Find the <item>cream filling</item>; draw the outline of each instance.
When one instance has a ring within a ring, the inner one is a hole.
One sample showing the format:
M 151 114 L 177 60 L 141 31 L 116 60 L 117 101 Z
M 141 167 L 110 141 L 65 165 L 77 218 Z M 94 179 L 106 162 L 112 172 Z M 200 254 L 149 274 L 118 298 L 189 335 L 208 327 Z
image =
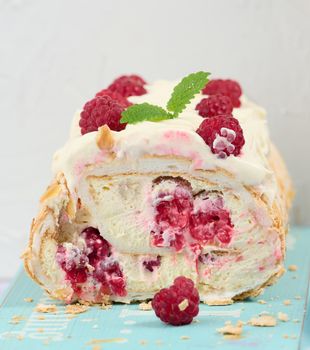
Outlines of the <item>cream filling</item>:
M 199 262 L 198 272 L 196 268 L 195 259 L 187 249 L 180 253 L 175 253 L 169 248 L 158 248 L 150 245 L 150 231 L 154 216 L 154 205 L 157 199 L 152 194 L 152 180 L 157 176 L 144 174 L 107 177 L 91 176 L 81 181 L 78 194 L 90 215 L 84 218 L 84 226 L 98 227 L 101 233 L 113 246 L 113 254 L 120 264 L 126 281 L 127 297 L 112 296 L 112 300 L 124 302 L 151 297 L 158 290 L 171 284 L 174 278 L 180 275 L 186 276 L 197 282 L 202 300 L 222 300 L 259 286 L 279 270 L 279 263 L 281 259 L 281 243 L 278 233 L 270 229 L 271 222 L 266 211 L 254 202 L 252 197 L 241 185 L 237 193 L 228 185 L 234 186 L 234 180 L 219 173 L 209 173 L 207 180 L 205 173 L 195 178 L 183 172 L 182 177 L 190 182 L 194 193 L 205 189 L 209 191 L 221 191 L 225 208 L 229 210 L 234 227 L 232 240 L 229 244 L 208 245 L 203 246 L 203 254 L 215 254 L 215 263 L 211 260 L 206 263 Z M 52 292 L 71 288 L 65 280 L 63 271 L 51 256 L 56 253 L 56 241 L 48 241 L 43 251 L 45 264 L 42 273 L 38 265 L 36 273 L 43 276 L 44 282 Z M 97 302 L 100 285 L 90 277 L 83 287 L 83 299 Z M 161 255 L 161 265 L 151 273 L 143 268 L 143 260 L 154 259 L 157 255 Z M 73 224 L 71 242 L 80 247 L 79 234 L 83 227 Z M 159 184 L 159 189 L 164 191 L 175 190 L 175 183 L 166 181 Z M 40 232 L 50 229 L 55 230 L 54 222 L 46 219 Z M 35 235 L 36 245 L 41 246 L 39 235 Z M 198 199 L 194 211 L 203 206 Z M 74 297 L 71 290 L 68 298 Z M 165 175 L 162 171 L 159 175 Z
M 126 302 L 151 298 L 159 290 L 172 284 L 174 279 L 178 276 L 183 275 L 195 281 L 199 289 L 201 300 L 206 301 L 216 301 L 228 299 L 261 285 L 273 275 L 279 271 L 278 258 L 274 251 L 280 248 L 280 241 L 277 234 L 271 232 L 264 234 L 256 227 L 252 232 L 255 242 L 249 243 L 243 252 L 222 249 L 223 255 L 216 256 L 215 260 L 199 264 L 198 275 L 194 263 L 189 260 L 186 254 L 172 254 L 161 256 L 161 263 L 159 267 L 155 267 L 153 273 L 143 268 L 143 261 L 151 258 L 155 259 L 157 255 L 138 255 L 115 253 L 115 257 L 120 264 L 126 283 L 127 296 L 123 297 L 112 295 L 111 300 Z M 70 284 L 64 281 L 64 273 L 57 264 L 51 263 L 48 267 L 48 275 L 54 277 L 45 284 L 51 292 L 56 294 L 60 290 L 70 289 Z M 98 301 L 98 295 L 101 285 L 90 276 L 83 286 L 82 299 L 90 301 Z M 68 295 L 68 302 L 72 297 L 74 301 L 73 290 Z M 45 250 L 46 255 L 51 250 Z M 212 254 L 211 248 L 208 254 Z

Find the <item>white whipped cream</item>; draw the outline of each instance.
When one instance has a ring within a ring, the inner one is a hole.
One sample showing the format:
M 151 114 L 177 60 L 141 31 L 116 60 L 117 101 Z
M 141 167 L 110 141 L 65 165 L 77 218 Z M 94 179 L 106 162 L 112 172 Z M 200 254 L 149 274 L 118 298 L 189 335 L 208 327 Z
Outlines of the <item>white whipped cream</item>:
M 112 132 L 116 142 L 114 151 L 118 160 L 124 159 L 131 160 L 134 168 L 135 161 L 145 155 L 158 155 L 181 156 L 188 158 L 192 163 L 191 170 L 223 168 L 236 176 L 242 184 L 257 186 L 264 192 L 275 187 L 273 174 L 269 168 L 267 160 L 270 144 L 264 109 L 249 101 L 246 97 L 242 96 L 241 101 L 241 107 L 233 109 L 233 114 L 239 121 L 244 133 L 245 143 L 239 156 L 230 156 L 225 159 L 220 159 L 217 155 L 212 153 L 209 147 L 196 132 L 203 119 L 195 109 L 197 104 L 205 95 L 198 94 L 181 114 L 178 118 L 159 122 L 143 122 L 132 125 L 127 125 L 126 129 L 119 132 Z M 75 115 L 72 125 L 69 141 L 54 155 L 53 170 L 55 174 L 61 172 L 65 175 L 69 188 L 73 189 L 84 166 L 88 164 L 98 163 L 104 168 L 105 159 L 101 150 L 97 147 L 96 140 L 97 132 L 92 132 L 82 136 L 78 125 L 79 119 L 79 112 Z M 140 96 L 129 97 L 130 102 L 137 103 L 147 102 L 165 107 L 174 87 L 178 83 L 167 81 L 159 81 L 146 86 L 147 94 Z

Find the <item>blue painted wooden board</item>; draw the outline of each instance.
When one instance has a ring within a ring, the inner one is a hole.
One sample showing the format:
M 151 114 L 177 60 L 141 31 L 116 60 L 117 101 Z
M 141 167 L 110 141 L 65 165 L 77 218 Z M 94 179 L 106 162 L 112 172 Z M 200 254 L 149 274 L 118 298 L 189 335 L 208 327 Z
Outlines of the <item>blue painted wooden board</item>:
M 40 321 L 37 317 L 41 315 L 34 311 L 36 303 L 56 303 L 51 300 L 21 271 L 8 291 L 1 301 L 0 316 L 0 350 L 38 350 L 44 349 L 89 350 L 96 349 L 90 342 L 94 339 L 101 339 L 98 349 L 137 349 L 141 348 L 154 349 L 238 349 L 245 348 L 270 350 L 281 349 L 309 349 L 310 345 L 309 324 L 309 318 L 305 320 L 305 313 L 309 281 L 310 257 L 309 251 L 310 245 L 310 229 L 302 228 L 293 228 L 288 236 L 287 265 L 296 264 L 299 269 L 295 272 L 287 272 L 277 284 L 267 289 L 264 295 L 257 298 L 266 300 L 268 304 L 261 304 L 254 299 L 227 306 L 213 306 L 201 305 L 197 323 L 181 327 L 174 327 L 163 324 L 157 319 L 152 311 L 139 311 L 137 305 L 115 305 L 109 310 L 103 310 L 98 307 L 94 307 L 70 320 L 64 312 L 64 306 L 57 301 L 58 309 L 57 314 L 44 314 L 45 319 Z M 238 320 L 248 321 L 252 317 L 262 312 L 266 312 L 276 315 L 279 311 L 287 313 L 291 319 L 287 322 L 279 322 L 276 327 L 263 328 L 253 327 L 246 325 L 241 339 L 231 340 L 224 339 L 216 330 L 224 325 L 225 321 L 230 320 L 234 323 Z M 17 324 L 9 323 L 13 315 L 21 315 L 24 319 Z M 26 303 L 23 299 L 30 296 L 34 299 L 33 303 Z M 291 299 L 291 305 L 287 306 L 282 304 L 285 299 Z M 288 335 L 289 339 L 284 339 L 283 335 Z M 185 340 L 181 336 L 186 336 L 190 338 Z

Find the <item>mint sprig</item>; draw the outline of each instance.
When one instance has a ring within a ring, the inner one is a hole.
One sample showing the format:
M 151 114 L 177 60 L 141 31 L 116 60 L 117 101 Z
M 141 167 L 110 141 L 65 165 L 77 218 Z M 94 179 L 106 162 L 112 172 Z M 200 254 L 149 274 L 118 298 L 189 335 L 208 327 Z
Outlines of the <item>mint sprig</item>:
M 167 104 L 168 111 L 173 112 L 175 117 L 179 115 L 184 109 L 188 103 L 192 100 L 194 96 L 198 93 L 204 88 L 208 81 L 208 77 L 210 73 L 200 71 L 200 72 L 190 74 L 184 78 L 182 80 L 179 84 L 175 86 L 171 97 Z
M 169 119 L 177 118 L 180 113 L 185 109 L 186 105 L 190 103 L 194 96 L 202 90 L 208 82 L 209 73 L 201 71 L 189 75 L 182 79 L 180 83 L 176 85 L 170 98 L 167 104 L 167 110 L 163 109 L 162 107 L 146 103 L 132 105 L 122 112 L 122 117 L 120 121 L 122 123 L 136 124 L 137 122 L 148 121 L 156 122 Z
M 134 124 L 146 120 L 155 122 L 172 118 L 172 114 L 167 113 L 167 111 L 162 108 L 158 106 L 147 103 L 140 104 L 136 104 L 131 106 L 122 112 L 121 123 L 125 123 Z

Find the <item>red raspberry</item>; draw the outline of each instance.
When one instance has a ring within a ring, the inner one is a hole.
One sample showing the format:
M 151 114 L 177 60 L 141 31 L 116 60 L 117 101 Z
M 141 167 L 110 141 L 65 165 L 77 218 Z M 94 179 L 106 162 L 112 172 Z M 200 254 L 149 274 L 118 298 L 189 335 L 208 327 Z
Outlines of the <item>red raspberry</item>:
M 242 148 L 245 142 L 242 129 L 237 119 L 236 119 L 230 115 L 223 115 L 210 118 L 206 118 L 200 125 L 196 132 L 204 139 L 205 143 L 209 145 L 213 153 L 218 154 L 219 158 L 225 158 L 232 154 L 235 156 L 239 155 Z
M 162 257 L 158 256 L 157 255 L 156 260 L 147 260 L 143 261 L 143 265 L 148 271 L 153 272 L 155 267 L 159 267 L 161 263 L 161 258 Z
M 99 126 L 108 125 L 110 129 L 115 131 L 119 131 L 123 130 L 126 126 L 126 124 L 120 124 L 121 114 L 125 108 L 124 106 L 115 100 L 108 96 L 99 96 L 87 102 L 84 106 L 79 124 L 81 128 L 82 135 L 94 131 L 98 130 Z
M 213 95 L 203 99 L 196 105 L 196 110 L 198 110 L 200 116 L 205 117 L 212 117 L 217 115 L 230 114 L 232 113 L 233 108 L 232 103 L 229 97 L 224 95 Z
M 203 94 L 209 95 L 213 95 L 220 94 L 230 97 L 233 107 L 240 107 L 240 97 L 242 93 L 242 90 L 238 82 L 231 80 L 214 79 L 209 82 L 202 91 Z
M 200 300 L 198 292 L 194 285 L 193 281 L 183 276 L 179 276 L 174 281 L 173 285 L 168 288 L 161 289 L 158 293 L 156 293 L 152 301 L 152 306 L 155 312 L 156 316 L 166 323 L 177 326 L 191 323 L 193 319 L 199 313 L 199 302 Z
M 99 230 L 92 227 L 88 227 L 82 232 L 82 236 L 85 240 L 87 248 L 88 257 L 90 265 L 94 267 L 93 275 L 98 281 L 102 283 L 101 289 L 103 293 L 108 294 L 115 294 L 121 296 L 126 296 L 126 286 L 122 271 L 120 267 L 118 262 L 111 256 L 111 246 L 108 241 L 103 238 L 100 234 Z
M 114 92 L 114 91 L 118 92 L 121 96 L 125 97 L 134 96 L 138 96 L 146 94 L 147 92 L 144 87 L 146 83 L 142 78 L 136 75 L 129 75 L 127 76 L 122 76 L 114 80 L 112 84 L 108 87 L 109 90 Z
M 78 284 L 86 282 L 87 278 L 87 270 L 86 266 L 89 262 L 86 254 L 82 251 L 76 247 L 72 247 L 69 252 L 63 245 L 59 245 L 57 249 L 56 256 L 56 260 L 61 267 L 66 273 L 66 279 L 70 281 L 74 290 L 77 292 L 80 290 Z
M 128 107 L 131 105 L 132 105 L 128 100 L 116 91 L 112 91 L 108 89 L 104 89 L 100 91 L 96 94 L 96 97 L 103 96 L 108 96 L 115 100 L 125 107 L 127 108 Z
M 126 296 L 127 293 L 126 288 L 126 283 L 124 278 L 123 273 L 119 264 L 115 259 L 111 257 L 104 260 L 100 261 L 95 265 L 94 276 L 101 284 L 101 289 L 102 293 L 110 295 L 112 294 L 120 296 Z
M 206 198 L 198 198 L 194 200 L 200 202 L 200 208 L 195 208 L 195 209 L 190 218 L 190 232 L 191 236 L 203 244 L 213 244 L 218 241 L 220 243 L 227 244 L 231 241 L 233 229 L 233 225 L 230 218 L 230 213 L 224 208 L 224 204 L 223 199 L 219 197 L 215 199 L 211 199 L 207 196 Z
M 154 200 L 155 218 L 154 216 L 155 226 L 151 232 L 152 240 L 152 245 L 159 247 L 172 247 L 177 251 L 182 250 L 185 245 L 185 239 L 184 234 L 188 228 L 189 216 L 192 209 L 192 196 L 190 184 L 183 180 L 184 179 L 169 177 L 161 177 L 158 183 L 154 186 L 153 191 L 155 196 Z M 170 189 L 163 190 L 163 189 L 158 190 L 156 185 L 157 185 L 164 181 L 167 181 L 167 185 L 170 185 Z
M 101 236 L 99 231 L 96 229 L 92 227 L 87 227 L 82 233 L 82 237 L 84 237 L 87 246 L 87 250 L 89 262 L 91 265 L 95 265 L 98 261 L 102 260 L 111 255 L 111 245 Z
M 101 283 L 100 289 L 103 294 L 124 296 L 127 294 L 126 287 L 126 282 L 119 264 L 112 256 L 112 248 L 109 242 L 104 239 L 96 228 L 88 227 L 82 231 L 81 236 L 85 239 L 86 247 L 81 250 L 75 246 L 70 247 L 69 252 L 64 245 L 59 245 L 56 254 L 56 260 L 66 274 L 65 277 L 70 282 L 73 289 L 78 296 L 83 292 L 83 286 L 80 285 L 86 281 L 89 275 Z M 91 271 L 88 269 L 89 265 L 93 267 Z

